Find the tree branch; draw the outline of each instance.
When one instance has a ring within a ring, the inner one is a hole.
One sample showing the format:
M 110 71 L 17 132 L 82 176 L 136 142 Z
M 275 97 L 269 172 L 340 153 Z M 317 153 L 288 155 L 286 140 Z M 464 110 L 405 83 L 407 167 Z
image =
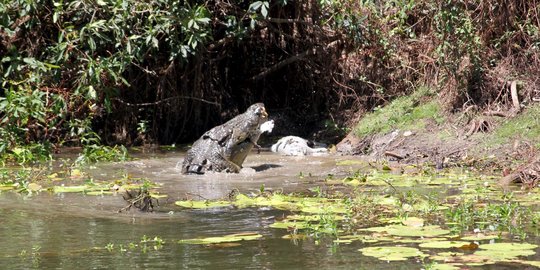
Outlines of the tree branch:
M 220 105 L 219 103 L 206 100 L 200 98 L 185 96 L 174 96 L 176 97 L 171 97 L 156 101 L 157 102 L 139 103 L 130 103 L 122 100 L 118 98 L 114 98 L 111 100 L 115 100 L 127 106 L 135 107 L 150 106 L 155 106 L 168 101 L 178 99 L 190 99 L 202 102 L 208 104 L 219 106 Z
M 302 53 L 294 55 L 277 63 L 256 75 L 250 78 L 249 80 L 256 81 L 262 79 L 272 73 L 286 66 L 304 58 L 305 57 L 310 55 L 314 55 L 323 48 L 321 46 L 317 46 L 315 47 L 307 50 Z M 334 46 L 338 43 L 339 43 L 339 40 L 335 40 L 324 46 L 325 49 Z

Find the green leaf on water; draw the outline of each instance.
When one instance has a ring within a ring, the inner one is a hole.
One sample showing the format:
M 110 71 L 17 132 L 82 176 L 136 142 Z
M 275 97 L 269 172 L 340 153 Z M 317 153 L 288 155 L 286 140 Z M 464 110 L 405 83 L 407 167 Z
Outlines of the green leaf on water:
M 444 241 L 448 238 L 439 237 L 429 238 L 408 238 L 394 237 L 391 241 L 390 239 L 391 242 L 398 243 L 425 243 L 437 241 Z
M 150 194 L 150 195 L 152 198 L 159 199 L 168 197 L 168 195 L 167 194 L 151 193 Z
M 469 235 L 461 237 L 461 240 L 472 241 L 477 241 L 486 240 L 497 239 L 501 238 L 501 235 L 499 234 L 490 234 L 476 233 L 478 234 L 470 235 Z
M 189 200 L 187 201 L 176 201 L 175 204 L 182 207 L 186 208 L 197 209 L 204 209 L 209 208 L 224 207 L 231 206 L 231 203 L 227 201 L 193 201 Z
M 401 222 L 403 225 L 411 227 L 422 227 L 424 224 L 424 219 L 416 217 L 408 217 L 404 219 Z
M 178 243 L 183 244 L 210 244 L 227 243 L 232 242 L 245 241 L 256 240 L 262 238 L 262 235 L 255 233 L 240 233 L 238 234 L 234 234 L 222 236 L 215 237 L 199 238 L 180 240 Z
M 390 225 L 383 227 L 374 227 L 362 229 L 360 231 L 380 232 L 385 232 L 391 235 L 397 236 L 410 237 L 433 237 L 445 235 L 450 233 L 450 231 L 443 229 L 439 226 L 434 225 L 419 227 L 413 227 L 401 225 Z
M 307 222 L 297 221 L 292 221 L 285 220 L 277 222 L 276 222 L 268 226 L 272 228 L 283 229 L 303 229 L 307 227 Z
M 524 243 L 491 243 L 493 244 L 488 244 L 480 245 L 479 247 L 480 249 L 489 250 L 500 251 L 519 250 L 532 250 L 538 247 L 538 246 L 534 244 Z
M 433 241 L 431 242 L 421 243 L 419 246 L 422 248 L 441 248 L 446 249 L 453 248 L 457 248 L 461 247 L 465 245 L 469 245 L 469 242 L 461 241 Z
M 315 222 L 317 222 L 321 220 L 321 215 L 290 215 L 288 217 L 287 215 L 287 220 L 310 221 Z M 331 218 L 337 221 L 346 219 L 343 216 L 339 215 L 331 215 Z
M 501 250 L 497 249 L 491 250 L 487 249 L 489 250 L 479 250 L 474 253 L 474 254 L 478 256 L 482 256 L 490 258 L 492 261 L 496 262 L 506 260 L 515 259 L 520 256 L 527 256 L 534 255 L 537 253 L 533 250 L 525 249 L 526 250 L 521 250 L 517 249 L 513 250 Z M 479 248 L 483 248 L 481 244 Z
M 353 240 L 349 239 L 337 239 L 333 241 L 333 243 L 342 244 L 349 244 L 353 242 Z
M 78 186 L 54 186 L 53 188 L 53 192 L 56 193 L 77 193 L 82 192 L 101 191 L 106 191 L 110 190 L 110 186 L 94 186 L 84 185 L 80 185 Z
M 16 187 L 11 184 L 3 184 L 1 185 L 0 186 L 0 191 L 5 190 L 9 190 L 16 189 L 14 188 Z
M 399 261 L 406 260 L 412 257 L 426 257 L 426 255 L 419 250 L 415 248 L 410 247 L 388 246 L 381 246 L 379 247 L 367 247 L 358 250 L 365 256 L 369 256 L 378 258 L 379 260 L 390 261 Z
M 355 165 L 359 165 L 366 164 L 366 162 L 365 161 L 357 160 L 341 160 L 336 162 L 336 166 L 340 166 Z
M 89 195 L 95 196 L 106 195 L 111 195 L 115 193 L 116 192 L 110 191 L 106 191 L 103 190 L 99 191 L 93 191 L 87 192 L 84 194 Z
M 494 262 L 488 257 L 484 256 L 480 256 L 476 254 L 469 254 L 467 255 L 463 253 L 459 252 L 441 252 L 434 255 L 430 256 L 430 259 L 438 261 L 443 261 L 446 263 L 451 263 L 455 262 L 464 263 L 470 266 L 471 264 L 478 265 L 492 264 L 496 262 Z
M 477 265 L 492 264 L 505 261 L 514 260 L 521 256 L 527 256 L 536 255 L 535 249 L 538 245 L 526 243 L 494 243 L 492 244 L 484 244 L 479 246 L 479 249 L 472 254 L 468 254 L 452 252 L 442 252 L 430 257 L 434 260 L 444 261 L 448 263 L 453 262 L 467 263 L 469 266 L 473 264 Z

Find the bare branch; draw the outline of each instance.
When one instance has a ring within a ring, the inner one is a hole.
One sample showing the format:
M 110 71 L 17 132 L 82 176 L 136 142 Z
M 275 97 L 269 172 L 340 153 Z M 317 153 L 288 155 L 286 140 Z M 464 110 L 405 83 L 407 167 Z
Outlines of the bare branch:
M 302 53 L 294 55 L 273 65 L 262 72 L 250 78 L 250 80 L 255 81 L 262 79 L 268 75 L 286 66 L 304 58 L 305 57 L 310 55 L 314 55 L 323 48 L 323 47 L 319 46 L 315 47 L 307 50 Z M 324 46 L 324 48 L 329 48 L 339 43 L 339 40 L 335 40 Z
M 115 100 L 127 106 L 136 107 L 151 106 L 155 106 L 168 101 L 178 99 L 189 99 L 199 101 L 204 103 L 219 106 L 221 105 L 219 103 L 210 101 L 195 97 L 183 96 L 174 96 L 176 97 L 171 97 L 156 101 L 157 102 L 139 103 L 130 103 L 125 101 L 118 98 L 113 98 L 113 100 Z

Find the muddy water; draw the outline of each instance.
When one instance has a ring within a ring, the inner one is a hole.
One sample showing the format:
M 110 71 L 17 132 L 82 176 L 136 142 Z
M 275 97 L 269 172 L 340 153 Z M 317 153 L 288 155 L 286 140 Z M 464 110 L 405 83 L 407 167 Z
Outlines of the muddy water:
M 335 167 L 336 157 L 321 157 L 299 158 L 278 156 L 268 153 L 250 156 L 244 165 L 245 169 L 239 174 L 210 174 L 202 176 L 182 176 L 176 167 L 177 162 L 182 160 L 182 152 L 152 155 L 140 155 L 137 160 L 124 163 L 103 164 L 84 170 L 96 180 L 109 181 L 127 175 L 134 178 L 143 177 L 161 185 L 160 192 L 168 195 L 168 199 L 161 199 L 154 213 L 143 213 L 133 210 L 120 213 L 115 212 L 126 204 L 119 195 L 93 196 L 72 193 L 56 194 L 45 192 L 30 196 L 9 192 L 0 193 L 0 257 L 0 268 L 13 269 L 126 269 L 133 268 L 154 269 L 158 268 L 177 269 L 340 269 L 363 268 L 377 261 L 366 257 L 359 259 L 358 246 L 336 246 L 327 241 L 316 242 L 312 240 L 294 241 L 281 239 L 286 231 L 267 227 L 283 212 L 270 209 L 246 209 L 236 210 L 226 209 L 195 211 L 181 209 L 172 203 L 178 199 L 223 198 L 234 188 L 246 193 L 259 191 L 262 184 L 266 190 L 304 191 L 311 186 L 315 186 L 329 174 L 339 175 L 347 173 L 349 167 Z M 255 232 L 263 235 L 263 241 L 243 241 L 240 246 L 224 247 L 217 246 L 183 245 L 176 243 L 181 239 L 224 235 L 243 232 Z M 145 236 L 149 238 L 159 237 L 165 243 L 160 246 L 150 242 L 145 248 L 141 240 Z M 384 265 L 376 262 L 377 268 L 384 269 Z M 412 262 L 401 264 L 406 268 Z M 65 182 L 73 183 L 72 179 Z
M 243 193 L 258 193 L 263 185 L 265 190 L 282 190 L 286 192 L 305 192 L 311 187 L 322 186 L 324 179 L 331 175 L 338 179 L 363 166 L 336 166 L 336 162 L 351 157 L 327 156 L 303 158 L 277 156 L 270 153 L 254 154 L 248 157 L 242 172 L 238 174 L 181 175 L 175 165 L 183 159 L 183 153 L 170 152 L 157 154 L 138 154 L 135 161 L 120 163 L 106 163 L 83 169 L 86 176 L 82 179 L 61 179 L 52 184 L 79 185 L 91 178 L 95 181 L 109 182 L 123 178 L 144 178 L 160 185 L 159 192 L 168 196 L 159 200 L 159 204 L 153 213 L 142 213 L 135 209 L 117 213 L 126 203 L 120 195 L 91 196 L 78 193 L 68 193 L 56 194 L 44 191 L 30 196 L 9 191 L 0 192 L 0 260 L 0 269 L 128 269 L 132 268 L 151 269 L 389 269 L 419 269 L 425 267 L 419 259 L 388 263 L 372 257 L 362 256 L 358 250 L 368 245 L 359 241 L 346 245 L 334 244 L 331 238 L 299 240 L 282 239 L 288 232 L 282 229 L 272 229 L 269 225 L 282 218 L 285 213 L 268 207 L 239 209 L 227 208 L 217 208 L 209 210 L 186 210 L 174 205 L 174 201 L 188 199 L 216 199 L 226 197 L 231 191 L 236 189 Z M 179 240 L 203 237 L 220 236 L 247 232 L 259 233 L 263 236 L 261 240 L 239 242 L 241 245 L 196 245 L 178 244 Z M 499 264 L 495 266 L 484 266 L 485 269 L 514 269 L 511 265 Z M 142 240 L 156 238 L 164 243 Z

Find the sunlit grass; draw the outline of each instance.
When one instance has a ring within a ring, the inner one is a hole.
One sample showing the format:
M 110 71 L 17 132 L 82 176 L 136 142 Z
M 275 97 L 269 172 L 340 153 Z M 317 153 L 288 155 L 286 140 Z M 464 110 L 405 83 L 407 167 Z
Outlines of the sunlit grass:
M 366 115 L 358 124 L 355 129 L 355 134 L 360 137 L 373 134 L 382 133 L 387 133 L 395 129 L 408 130 L 418 130 L 425 127 L 427 119 L 432 119 L 439 124 L 444 121 L 439 104 L 436 100 L 430 97 L 434 94 L 429 88 L 421 87 L 411 95 L 402 97 L 396 99 L 386 106 L 376 108 L 373 112 Z
M 534 104 L 523 111 L 517 116 L 511 119 L 500 119 L 500 124 L 494 130 L 491 136 L 487 137 L 486 145 L 497 145 L 509 143 L 514 139 L 523 139 L 529 141 L 538 147 L 540 147 L 540 105 Z

